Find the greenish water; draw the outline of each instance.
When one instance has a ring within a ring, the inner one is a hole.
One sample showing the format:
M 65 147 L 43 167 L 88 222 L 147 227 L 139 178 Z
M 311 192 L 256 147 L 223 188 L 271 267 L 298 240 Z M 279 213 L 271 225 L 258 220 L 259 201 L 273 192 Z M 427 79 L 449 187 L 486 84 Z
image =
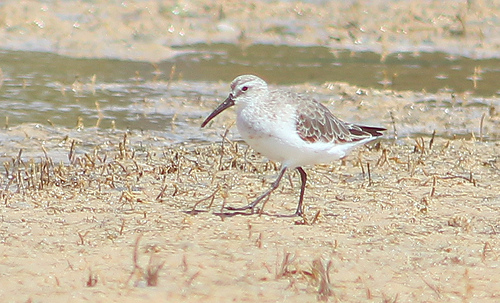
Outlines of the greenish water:
M 421 53 L 417 55 L 409 53 L 391 54 L 382 63 L 380 54 L 364 52 L 339 51 L 335 53 L 324 47 L 298 47 L 263 45 L 256 45 L 243 49 L 233 45 L 214 45 L 196 45 L 188 48 L 198 52 L 177 58 L 176 63 L 180 70 L 184 70 L 186 79 L 199 80 L 218 80 L 231 81 L 236 75 L 244 73 L 256 73 L 270 82 L 278 84 L 288 84 L 308 82 L 317 84 L 334 81 L 345 82 L 350 84 L 365 87 L 383 88 L 383 82 L 393 80 L 389 87 L 395 90 L 408 90 L 434 92 L 445 90 L 457 92 L 471 91 L 478 96 L 500 95 L 500 59 L 475 60 L 464 57 L 455 57 L 442 53 Z M 473 76 L 476 68 L 480 68 L 482 75 L 475 90 L 472 82 L 469 78 Z
M 114 125 L 118 129 L 142 129 L 162 131 L 176 126 L 176 131 L 165 134 L 176 140 L 201 139 L 199 126 L 200 118 L 207 114 L 207 110 L 198 105 L 205 100 L 220 100 L 228 94 L 228 82 L 239 74 L 256 73 L 272 84 L 287 85 L 306 82 L 314 85 L 326 82 L 340 81 L 366 88 L 381 88 L 433 92 L 442 91 L 460 93 L 468 90 L 476 96 L 499 96 L 500 63 L 498 59 L 476 60 L 460 57 L 451 57 L 443 53 L 401 54 L 388 56 L 382 63 L 379 55 L 372 53 L 352 53 L 348 51 L 339 51 L 335 54 L 322 47 L 298 47 L 257 45 L 242 49 L 232 45 L 221 44 L 207 45 L 203 44 L 176 48 L 181 54 L 170 60 L 154 65 L 150 63 L 102 59 L 75 59 L 47 53 L 0 51 L 0 67 L 2 71 L 0 93 L 0 119 L 10 126 L 26 123 L 36 123 L 73 128 L 80 122 L 86 127 L 110 128 Z M 476 69 L 477 81 L 475 90 L 472 79 Z M 168 80 L 173 70 L 173 81 Z

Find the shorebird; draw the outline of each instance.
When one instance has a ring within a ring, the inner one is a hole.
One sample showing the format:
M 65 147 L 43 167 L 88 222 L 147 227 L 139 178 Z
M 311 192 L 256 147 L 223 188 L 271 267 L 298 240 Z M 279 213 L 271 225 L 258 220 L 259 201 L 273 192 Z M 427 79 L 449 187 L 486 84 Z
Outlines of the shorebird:
M 254 75 L 240 75 L 232 81 L 230 95 L 202 122 L 201 127 L 205 127 L 211 120 L 227 108 L 235 105 L 237 117 L 236 122 L 240 135 L 253 149 L 271 160 L 281 162 L 282 166 L 277 178 L 272 184 L 270 188 L 251 203 L 243 207 L 226 207 L 226 209 L 236 211 L 249 209 L 253 212 L 258 203 L 268 197 L 278 186 L 287 169 L 297 169 L 301 179 L 301 187 L 298 205 L 294 215 L 303 216 L 303 201 L 306 183 L 307 175 L 302 166 L 311 165 L 333 161 L 343 158 L 354 148 L 373 140 L 382 135 L 385 128 L 358 125 L 344 122 L 332 114 L 329 109 L 308 95 L 282 90 L 270 90 L 267 83 L 262 79 Z

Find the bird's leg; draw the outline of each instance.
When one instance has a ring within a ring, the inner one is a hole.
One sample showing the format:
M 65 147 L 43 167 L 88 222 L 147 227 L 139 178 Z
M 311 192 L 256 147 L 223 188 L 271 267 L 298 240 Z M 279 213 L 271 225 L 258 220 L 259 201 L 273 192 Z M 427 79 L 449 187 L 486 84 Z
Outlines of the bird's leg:
M 246 206 L 238 208 L 232 207 L 226 207 L 226 209 L 231 210 L 244 210 L 251 209 L 253 214 L 253 211 L 256 205 L 271 194 L 276 188 L 278 188 L 280 182 L 283 176 L 287 169 L 287 167 L 283 166 L 276 180 L 271 184 L 271 188 L 264 193 L 251 203 Z
M 302 204 L 305 191 L 306 183 L 307 179 L 307 175 L 305 171 L 300 167 L 296 167 L 299 172 L 301 179 L 301 187 L 299 200 L 297 209 L 295 215 L 298 216 L 302 217 L 303 215 L 303 208 Z

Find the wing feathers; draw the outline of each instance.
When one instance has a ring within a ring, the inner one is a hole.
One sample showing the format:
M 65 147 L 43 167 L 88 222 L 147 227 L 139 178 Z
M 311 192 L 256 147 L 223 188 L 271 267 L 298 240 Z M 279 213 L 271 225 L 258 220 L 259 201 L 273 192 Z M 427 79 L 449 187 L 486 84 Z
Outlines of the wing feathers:
M 337 143 L 346 142 L 353 142 L 376 136 L 381 136 L 384 128 L 376 127 L 362 126 L 354 124 L 346 123 L 336 117 L 323 105 L 314 100 L 306 102 L 308 100 L 301 100 L 302 102 L 298 108 L 298 112 L 296 124 L 297 132 L 301 138 L 305 141 L 313 143 L 318 141 L 325 142 L 333 142 Z

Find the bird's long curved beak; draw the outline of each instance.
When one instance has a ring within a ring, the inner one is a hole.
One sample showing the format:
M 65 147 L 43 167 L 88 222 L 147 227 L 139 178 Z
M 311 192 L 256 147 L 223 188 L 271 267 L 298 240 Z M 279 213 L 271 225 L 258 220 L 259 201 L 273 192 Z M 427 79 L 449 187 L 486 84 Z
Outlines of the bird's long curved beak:
M 220 104 L 204 121 L 201 125 L 201 127 L 203 127 L 215 117 L 223 111 L 228 108 L 234 105 L 235 103 L 232 94 L 230 94 L 223 103 Z

